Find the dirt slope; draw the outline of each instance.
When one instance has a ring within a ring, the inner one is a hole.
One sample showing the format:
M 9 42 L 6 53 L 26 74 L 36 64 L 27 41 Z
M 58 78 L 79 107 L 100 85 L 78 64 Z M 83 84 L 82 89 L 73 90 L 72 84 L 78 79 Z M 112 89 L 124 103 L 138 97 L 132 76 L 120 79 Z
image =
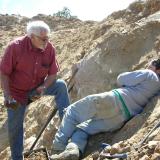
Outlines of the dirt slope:
M 74 84 L 71 94 L 72 102 L 89 94 L 101 92 L 108 90 L 116 86 L 116 78 L 119 73 L 126 71 L 144 68 L 151 59 L 160 57 L 160 11 L 160 0 L 149 0 L 147 1 L 141 1 L 133 3 L 126 9 L 121 11 L 115 12 L 100 22 L 88 21 L 84 22 L 77 19 L 66 19 L 43 15 L 38 15 L 32 18 L 43 20 L 51 26 L 51 42 L 55 45 L 57 52 L 57 58 L 61 68 L 59 75 L 68 82 L 71 77 L 73 71 L 78 67 L 78 71 L 71 84 Z M 160 105 L 159 96 L 157 96 L 148 104 L 142 114 L 138 115 L 127 123 L 120 130 L 113 133 L 105 133 L 99 134 L 90 138 L 84 159 L 94 159 L 95 154 L 93 157 L 92 153 L 99 151 L 100 145 L 103 141 L 114 146 L 107 152 L 117 153 L 128 152 L 128 159 L 136 160 L 153 159 L 160 159 L 159 127 L 139 149 L 134 149 L 137 144 L 152 127 L 156 124 L 160 117 Z M 44 115 L 44 113 L 49 113 L 55 103 L 48 97 L 41 98 L 41 100 L 30 105 L 28 109 L 25 121 L 25 149 L 29 148 L 35 139 L 48 114 Z M 31 20 L 27 18 L 14 15 L 0 15 L 0 53 L 3 53 L 5 46 L 14 38 L 25 34 L 26 23 Z M 6 110 L 3 105 L 2 93 L 1 92 L 0 103 L 0 159 L 7 160 L 10 153 L 9 152 L 7 137 L 6 122 Z M 49 125 L 38 143 L 36 147 L 44 146 L 50 149 L 52 141 L 58 125 L 58 119 L 56 116 Z

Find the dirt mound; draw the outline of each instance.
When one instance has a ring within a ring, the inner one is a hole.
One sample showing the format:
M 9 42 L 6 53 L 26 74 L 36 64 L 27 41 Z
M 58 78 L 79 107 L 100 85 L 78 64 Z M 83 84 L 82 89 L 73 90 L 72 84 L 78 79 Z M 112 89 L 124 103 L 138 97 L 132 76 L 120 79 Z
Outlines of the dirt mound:
M 43 20 L 51 26 L 51 36 L 50 41 L 56 46 L 58 62 L 61 66 L 59 76 L 68 82 L 71 77 L 73 72 L 78 68 L 78 71 L 71 82 L 72 87 L 71 98 L 72 102 L 89 94 L 106 91 L 116 87 L 116 78 L 119 73 L 126 71 L 144 68 L 149 61 L 154 58 L 160 57 L 160 11 L 160 4 L 159 0 L 150 0 L 146 1 L 140 1 L 132 3 L 127 9 L 113 13 L 102 21 L 100 22 L 88 21 L 84 22 L 77 19 L 67 19 L 44 15 L 38 15 L 30 19 L 24 17 L 13 15 L 0 15 L 1 24 L 0 25 L 0 54 L 4 51 L 5 46 L 14 38 L 25 34 L 25 27 L 27 22 L 34 19 Z M 138 143 L 153 127 L 157 122 L 160 117 L 160 105 L 159 96 L 157 96 L 148 104 L 142 114 L 138 115 L 131 120 L 118 131 L 112 133 L 102 133 L 90 138 L 84 160 L 85 159 L 93 159 L 95 151 L 99 151 L 101 142 L 109 143 L 111 145 L 110 150 L 107 150 L 106 153 L 120 153 L 127 152 L 128 159 L 158 159 L 160 155 L 159 150 L 159 127 L 148 138 L 142 146 L 136 150 L 135 147 Z M 30 105 L 26 118 L 25 125 L 25 149 L 27 149 L 31 146 L 47 117 L 44 113 L 49 113 L 54 104 L 47 96 L 41 99 L 42 100 Z M 0 152 L 0 159 L 7 160 L 9 154 L 6 125 L 6 111 L 3 105 L 3 100 L 0 99 L 1 110 L 0 111 L 1 118 L 0 137 Z M 55 117 L 45 131 L 37 145 L 37 147 L 42 147 L 44 146 L 50 149 L 53 138 L 59 124 L 57 116 Z M 98 152 L 96 156 L 100 156 Z
M 114 20 L 117 19 L 122 19 L 127 22 L 129 23 L 133 23 L 139 20 L 140 19 L 148 16 L 155 13 L 155 12 L 159 11 L 160 7 L 160 1 L 158 0 L 138 0 L 140 1 L 136 1 L 130 4 L 127 9 L 112 13 L 109 17 L 106 18 L 113 18 Z

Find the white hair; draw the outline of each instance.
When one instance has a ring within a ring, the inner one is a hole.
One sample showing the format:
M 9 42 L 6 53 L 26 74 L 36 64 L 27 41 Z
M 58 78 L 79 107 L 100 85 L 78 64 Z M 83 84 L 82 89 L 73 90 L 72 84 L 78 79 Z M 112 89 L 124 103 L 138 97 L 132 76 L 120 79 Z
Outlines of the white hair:
M 31 34 L 36 34 L 34 35 L 40 36 L 41 31 L 42 32 L 45 32 L 50 33 L 50 29 L 48 25 L 46 23 L 42 21 L 31 21 L 33 22 L 29 22 L 27 25 L 27 34 L 30 38 L 31 36 Z

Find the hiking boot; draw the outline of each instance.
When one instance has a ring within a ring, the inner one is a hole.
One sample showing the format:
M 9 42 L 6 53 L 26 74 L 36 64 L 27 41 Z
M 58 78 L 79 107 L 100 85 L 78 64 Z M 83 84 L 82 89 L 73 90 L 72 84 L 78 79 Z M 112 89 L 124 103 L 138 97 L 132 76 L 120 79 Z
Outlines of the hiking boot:
M 56 154 L 57 155 L 63 152 L 65 150 L 56 150 L 52 148 L 50 153 L 51 155 L 55 155 Z
M 59 154 L 55 154 L 50 157 L 50 160 L 79 160 L 79 156 L 80 156 L 79 150 L 77 145 L 73 143 L 69 143 L 66 148 L 64 152 L 63 150 L 63 152 Z
M 53 146 L 51 150 L 51 155 L 55 154 L 59 154 L 63 152 L 65 150 L 66 146 L 67 145 L 62 144 L 62 143 L 55 140 L 53 142 Z

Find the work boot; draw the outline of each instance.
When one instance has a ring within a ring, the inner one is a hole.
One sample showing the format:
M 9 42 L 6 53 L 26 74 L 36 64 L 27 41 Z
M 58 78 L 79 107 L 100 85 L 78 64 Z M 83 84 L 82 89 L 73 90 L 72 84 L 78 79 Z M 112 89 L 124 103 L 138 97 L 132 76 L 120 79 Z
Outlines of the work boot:
M 51 155 L 55 155 L 56 153 L 56 155 L 61 153 L 65 150 L 56 150 L 53 148 L 52 148 L 50 153 Z
M 59 154 L 55 154 L 50 157 L 50 160 L 79 160 L 80 153 L 79 150 L 78 146 L 74 143 L 69 143 L 66 147 L 65 151 L 63 151 L 63 152 Z
M 53 143 L 53 145 L 51 151 L 51 155 L 55 154 L 59 154 L 65 150 L 66 146 L 66 145 L 58 141 L 54 140 Z

